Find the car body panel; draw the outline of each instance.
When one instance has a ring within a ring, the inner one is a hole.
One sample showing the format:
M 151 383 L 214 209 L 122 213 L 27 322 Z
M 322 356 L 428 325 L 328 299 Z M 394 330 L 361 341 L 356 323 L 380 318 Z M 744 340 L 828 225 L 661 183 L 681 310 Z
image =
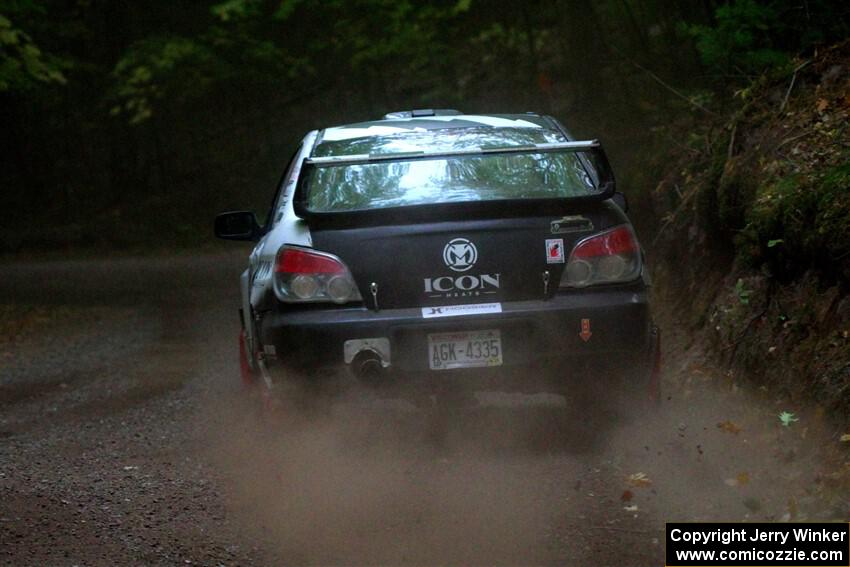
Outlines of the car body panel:
M 552 138 L 573 139 L 553 118 L 534 115 L 451 115 L 374 121 L 308 132 L 283 177 L 265 229 L 249 258 L 249 268 L 241 275 L 242 319 L 251 366 L 301 369 L 344 368 L 353 358 L 345 352 L 345 342 L 377 340 L 391 350 L 393 371 L 424 376 L 463 374 L 460 370 L 428 371 L 427 335 L 455 331 L 499 330 L 505 353 L 500 372 L 550 359 L 577 364 L 592 360 L 625 360 L 652 352 L 652 325 L 645 270 L 635 281 L 577 289 L 558 288 L 571 249 L 583 239 L 619 225 L 629 224 L 628 217 L 612 200 L 568 203 L 494 215 L 484 211 L 477 215 L 471 202 L 468 215 L 452 212 L 443 217 L 407 215 L 356 222 L 327 223 L 299 218 L 293 204 L 304 162 L 324 144 L 371 136 L 445 128 L 532 128 L 550 131 Z M 306 247 L 338 256 L 350 270 L 363 301 L 339 305 L 327 303 L 290 304 L 279 301 L 274 292 L 274 270 L 277 253 L 285 244 Z M 498 312 L 429 318 L 428 309 L 498 304 Z M 554 243 L 559 250 L 558 256 L 549 257 Z
M 306 222 L 295 215 L 292 203 L 292 198 L 304 159 L 309 156 L 318 133 L 317 131 L 312 131 L 304 138 L 299 151 L 294 157 L 291 166 L 282 180 L 279 195 L 269 216 L 271 226 L 257 244 L 249 257 L 250 287 L 250 297 L 249 302 L 253 310 L 261 310 L 267 308 L 272 300 L 273 268 L 278 250 L 285 244 L 289 244 L 312 247 L 312 239 L 310 230 Z
M 577 241 L 591 234 L 625 222 L 618 208 L 607 205 L 588 210 L 581 216 L 589 221 L 581 229 L 570 232 L 552 232 L 554 223 L 564 217 L 560 215 L 468 220 L 338 229 L 324 228 L 312 231 L 315 248 L 337 255 L 348 265 L 364 299 L 370 296 L 370 283 L 378 283 L 381 308 L 428 306 L 489 301 L 512 301 L 549 298 L 556 292 L 568 256 L 564 252 L 553 261 L 547 254 L 547 241 L 558 241 L 565 250 L 570 250 Z M 476 254 L 475 262 L 466 269 L 448 267 L 443 256 L 452 241 L 468 242 Z M 549 272 L 548 285 L 544 284 L 544 272 Z
M 623 355 L 648 349 L 648 333 L 651 323 L 647 293 L 643 285 L 634 284 L 557 294 L 548 301 L 532 300 L 501 303 L 501 313 L 425 319 L 420 308 L 383 309 L 376 311 L 363 307 L 340 308 L 332 312 L 324 309 L 276 311 L 264 318 L 260 331 L 264 343 L 276 345 L 277 355 L 301 370 L 343 366 L 343 344 L 345 340 L 386 337 L 390 339 L 394 364 L 401 371 L 427 371 L 427 349 L 424 342 L 427 334 L 452 331 L 470 331 L 494 328 L 502 331 L 506 367 L 526 365 L 533 360 L 564 358 L 577 360 L 590 357 Z M 590 338 L 582 339 L 582 320 L 589 321 Z

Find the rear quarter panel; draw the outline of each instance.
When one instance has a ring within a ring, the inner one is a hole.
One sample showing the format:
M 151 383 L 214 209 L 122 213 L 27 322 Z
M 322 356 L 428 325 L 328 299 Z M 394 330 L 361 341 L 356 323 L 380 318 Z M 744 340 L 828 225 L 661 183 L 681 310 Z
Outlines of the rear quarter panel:
M 310 154 L 318 132 L 313 130 L 303 140 L 300 152 L 295 158 L 295 163 L 290 173 L 283 181 L 284 186 L 275 211 L 273 211 L 269 222 L 274 224 L 258 243 L 251 254 L 249 262 L 250 284 L 248 291 L 248 302 L 253 310 L 262 310 L 270 307 L 269 303 L 274 301 L 273 284 L 273 270 L 276 254 L 283 244 L 292 244 L 304 246 L 313 246 L 312 239 L 306 222 L 296 217 L 292 204 L 292 198 L 304 159 Z

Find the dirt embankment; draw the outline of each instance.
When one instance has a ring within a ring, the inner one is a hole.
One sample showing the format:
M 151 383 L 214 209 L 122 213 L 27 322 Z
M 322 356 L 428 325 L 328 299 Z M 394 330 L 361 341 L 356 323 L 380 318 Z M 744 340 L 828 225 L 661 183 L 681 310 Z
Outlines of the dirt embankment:
M 700 116 L 669 128 L 668 146 L 674 149 L 655 165 L 658 182 L 653 194 L 655 211 L 662 221 L 652 247 L 660 292 L 667 300 L 667 317 L 690 331 L 692 343 L 711 351 L 732 384 L 746 377 L 767 396 L 810 402 L 841 425 L 850 423 L 850 201 L 850 128 L 850 40 L 800 59 L 783 75 L 762 77 L 738 92 L 725 115 Z

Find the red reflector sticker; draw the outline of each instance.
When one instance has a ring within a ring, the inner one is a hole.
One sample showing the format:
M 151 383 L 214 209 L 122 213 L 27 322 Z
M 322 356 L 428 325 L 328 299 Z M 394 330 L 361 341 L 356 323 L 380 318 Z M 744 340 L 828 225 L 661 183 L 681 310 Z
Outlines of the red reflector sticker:
M 588 342 L 592 335 L 590 319 L 581 319 L 581 331 L 579 335 L 584 342 Z
M 564 263 L 565 261 L 563 239 L 546 239 L 546 250 L 547 262 L 548 264 L 557 263 Z

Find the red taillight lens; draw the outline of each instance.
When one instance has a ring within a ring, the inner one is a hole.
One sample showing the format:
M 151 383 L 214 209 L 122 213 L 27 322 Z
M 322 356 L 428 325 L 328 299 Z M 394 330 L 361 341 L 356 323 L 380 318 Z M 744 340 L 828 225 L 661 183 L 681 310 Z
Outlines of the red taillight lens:
M 347 272 L 346 268 L 342 262 L 328 255 L 316 253 L 310 251 L 294 248 L 283 248 L 278 255 L 275 269 L 275 273 L 301 274 L 338 274 Z
M 625 254 L 638 252 L 639 248 L 636 240 L 630 228 L 626 226 L 621 226 L 611 231 L 583 241 L 576 246 L 572 253 L 571 258 L 581 259 L 585 259 L 618 254 Z
M 586 239 L 578 243 L 574 248 L 562 275 L 560 287 L 584 287 L 595 284 L 624 282 L 633 280 L 640 276 L 642 266 L 640 247 L 630 226 L 622 225 L 606 232 Z
M 274 275 L 276 297 L 285 302 L 326 302 L 343 303 L 363 300 L 348 269 L 340 259 L 333 255 L 304 248 L 288 246 L 284 246 L 278 253 L 275 264 Z

